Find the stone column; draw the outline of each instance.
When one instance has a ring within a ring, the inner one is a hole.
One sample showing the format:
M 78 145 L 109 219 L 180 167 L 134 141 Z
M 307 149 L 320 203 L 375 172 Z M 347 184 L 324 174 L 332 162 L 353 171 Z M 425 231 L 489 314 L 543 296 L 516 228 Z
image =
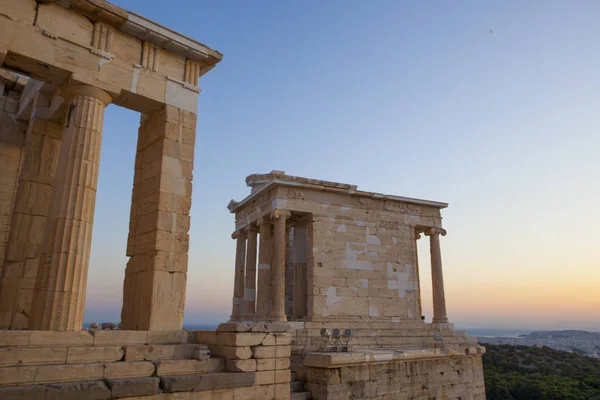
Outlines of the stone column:
M 245 279 L 243 315 L 250 317 L 250 319 L 254 318 L 255 313 L 256 295 L 256 277 L 257 255 L 257 236 L 258 230 L 256 226 L 250 225 L 247 229 L 247 244 L 246 267 Z
M 6 257 L 0 285 L 0 314 L 10 313 L 4 318 L 0 318 L 0 329 L 26 329 L 28 325 L 39 262 L 39 254 L 44 237 L 44 230 L 52 196 L 53 186 L 64 123 L 41 119 L 35 116 L 36 107 L 48 106 L 39 93 L 35 100 L 25 139 L 24 159 L 22 164 L 11 223 Z
M 434 313 L 432 323 L 448 323 L 446 308 L 444 286 L 439 235 L 445 236 L 446 231 L 440 228 L 431 228 L 424 232 L 426 235 L 430 237 L 430 248 L 432 275 L 433 297 L 433 305 Z
M 74 85 L 65 88 L 64 92 L 72 98 L 61 144 L 56 172 L 57 180 L 54 187 L 51 204 L 46 224 L 45 237 L 41 253 L 32 305 L 32 313 L 29 323 L 29 329 L 44 330 L 73 331 L 82 329 L 88 267 L 91 243 L 100 155 L 104 110 L 112 100 L 109 94 L 97 88 L 83 85 Z
M 286 221 L 292 214 L 286 210 L 275 210 L 271 216 L 274 220 L 273 251 L 273 258 L 271 276 L 271 291 L 273 306 L 268 319 L 272 321 L 287 321 L 285 310 L 285 276 L 286 254 Z
M 178 330 L 182 328 L 185 301 L 188 261 L 192 176 L 196 122 L 196 114 L 166 105 L 160 109 L 141 116 L 136 157 L 127 253 L 130 258 L 127 264 L 123 289 L 123 306 L 121 314 L 122 328 L 130 330 Z
M 234 279 L 234 283 L 232 312 L 230 320 L 237 321 L 241 320 L 244 298 L 245 274 L 246 239 L 246 232 L 242 230 L 241 231 L 237 231 L 232 234 L 232 238 L 237 240 L 236 245 L 235 272 Z
M 414 240 L 412 241 L 413 249 L 413 257 L 415 268 L 415 277 L 417 284 L 417 293 L 416 297 L 417 307 L 415 319 L 421 320 L 423 314 L 422 307 L 421 289 L 420 272 L 420 268 L 418 258 L 418 248 L 417 241 L 421 238 L 421 234 L 414 232 Z
M 257 282 L 257 289 L 256 320 L 266 320 L 267 316 L 269 312 L 270 286 L 271 265 L 273 252 L 272 243 L 272 231 L 270 218 L 264 217 L 258 220 L 258 223 L 260 231 L 259 254 L 259 261 Z

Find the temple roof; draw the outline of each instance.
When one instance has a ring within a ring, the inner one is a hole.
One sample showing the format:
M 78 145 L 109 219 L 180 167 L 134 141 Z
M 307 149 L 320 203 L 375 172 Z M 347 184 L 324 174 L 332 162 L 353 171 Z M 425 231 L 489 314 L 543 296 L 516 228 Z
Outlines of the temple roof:
M 54 2 L 66 8 L 72 9 L 84 15 L 93 21 L 100 21 L 112 25 L 122 31 L 140 39 L 154 44 L 180 56 L 205 64 L 206 69 L 200 72 L 205 73 L 222 59 L 222 54 L 197 41 L 139 15 L 119 7 L 104 0 L 36 0 L 41 3 L 49 3 Z
M 266 174 L 251 174 L 246 179 L 246 183 L 251 189 L 251 194 L 241 201 L 231 200 L 227 208 L 233 213 L 241 209 L 248 202 L 269 188 L 280 186 L 301 187 L 309 189 L 327 191 L 369 198 L 385 200 L 391 200 L 442 209 L 447 207 L 448 203 L 383 194 L 358 190 L 357 185 L 348 184 L 288 175 L 287 176 L 284 171 L 274 170 Z

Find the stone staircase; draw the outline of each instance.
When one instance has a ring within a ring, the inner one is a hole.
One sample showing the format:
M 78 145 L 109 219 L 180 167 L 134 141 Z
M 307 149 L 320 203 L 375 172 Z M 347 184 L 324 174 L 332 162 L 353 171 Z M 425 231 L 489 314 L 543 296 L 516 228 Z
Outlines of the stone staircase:
M 89 398 L 104 399 L 151 395 L 159 393 L 180 391 L 189 386 L 211 390 L 223 387 L 236 387 L 240 379 L 252 386 L 254 377 L 225 372 L 225 363 L 221 358 L 211 357 L 207 345 L 191 343 L 184 331 L 153 338 L 146 332 L 121 331 L 73 332 L 0 331 L 0 399 L 32 398 L 59 399 L 84 391 L 97 394 Z
M 290 392 L 291 390 L 290 399 L 293 400 L 311 400 L 312 398 L 311 393 L 307 391 L 304 391 L 304 383 L 300 381 L 295 380 L 295 373 L 292 373 L 291 377 L 292 381 L 290 383 Z

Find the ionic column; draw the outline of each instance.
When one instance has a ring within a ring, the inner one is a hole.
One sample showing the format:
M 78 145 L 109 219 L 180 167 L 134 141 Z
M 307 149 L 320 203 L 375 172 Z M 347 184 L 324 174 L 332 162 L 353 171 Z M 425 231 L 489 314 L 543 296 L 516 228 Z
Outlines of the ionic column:
M 273 254 L 272 242 L 271 223 L 270 218 L 264 217 L 257 221 L 260 230 L 259 255 L 259 261 L 257 277 L 257 291 L 256 314 L 255 319 L 265 321 L 269 312 L 270 286 L 271 265 Z
M 431 228 L 424 232 L 426 235 L 430 237 L 430 248 L 432 275 L 433 297 L 433 305 L 434 313 L 432 323 L 444 323 L 448 322 L 446 307 L 444 287 L 443 276 L 439 235 L 446 235 L 446 230 L 439 228 Z
M 422 309 L 421 287 L 420 274 L 420 270 L 418 258 L 418 254 L 417 241 L 421 238 L 421 234 L 414 232 L 414 240 L 412 241 L 413 245 L 413 256 L 415 268 L 415 277 L 417 284 L 417 294 L 416 298 L 417 306 L 417 314 L 415 318 L 420 321 L 423 314 Z
M 71 99 L 69 113 L 65 127 L 56 172 L 57 179 L 54 187 L 36 281 L 32 305 L 32 314 L 29 324 L 29 329 L 68 331 L 81 330 L 82 325 L 93 224 L 100 155 L 104 110 L 112 100 L 109 94 L 97 88 L 83 85 L 74 85 L 66 88 L 65 92 Z
M 237 231 L 232 234 L 232 239 L 237 239 L 236 252 L 234 286 L 232 312 L 230 320 L 235 321 L 241 319 L 243 303 L 244 301 L 245 267 L 246 239 L 246 232 L 242 230 L 241 231 Z
M 286 220 L 292 215 L 288 210 L 275 210 L 271 215 L 274 220 L 273 256 L 271 276 L 271 284 L 272 308 L 268 319 L 272 321 L 287 321 L 285 310 L 285 275 L 286 253 Z
M 256 226 L 251 225 L 246 229 L 247 239 L 247 244 L 246 267 L 245 277 L 244 300 L 243 315 L 253 318 L 255 314 L 256 294 L 256 274 L 257 252 L 257 236 L 258 230 Z

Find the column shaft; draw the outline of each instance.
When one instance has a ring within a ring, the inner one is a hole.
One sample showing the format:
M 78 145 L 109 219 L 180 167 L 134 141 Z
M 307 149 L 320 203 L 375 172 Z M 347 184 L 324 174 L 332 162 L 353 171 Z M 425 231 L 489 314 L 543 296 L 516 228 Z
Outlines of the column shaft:
M 196 114 L 166 104 L 163 108 L 141 116 L 136 157 L 127 253 L 128 258 L 123 289 L 123 303 L 121 319 L 123 329 L 134 330 L 179 330 L 182 326 L 184 311 L 188 262 L 190 217 Z
M 55 184 L 46 229 L 45 238 L 40 260 L 32 306 L 32 316 L 29 322 L 29 329 L 46 330 L 81 330 L 82 326 L 95 204 L 101 144 L 104 109 L 111 99 L 108 94 L 98 89 L 84 86 L 76 86 L 69 89 L 73 96 L 60 150 L 57 171 L 58 180 Z
M 0 313 L 10 312 L 10 318 L 0 318 L 0 328 L 19 329 L 26 329 L 28 325 L 39 262 L 39 254 L 44 237 L 44 229 L 50 206 L 58 157 L 63 129 L 63 125 L 56 122 L 40 119 L 32 116 L 28 126 L 24 153 L 11 223 L 4 270 L 2 272 L 2 282 L 0 286 L 0 296 L 3 300 L 0 305 Z
M 436 231 L 428 234 L 430 238 L 430 248 L 432 275 L 433 297 L 433 306 L 434 310 L 433 323 L 444 323 L 448 322 L 446 310 L 445 293 L 444 289 L 443 274 L 441 257 L 440 242 L 439 238 L 440 232 Z
M 255 318 L 258 320 L 266 320 L 269 311 L 270 287 L 270 280 L 272 256 L 272 230 L 270 220 L 266 218 L 261 218 L 259 221 L 260 234 L 259 251 L 259 261 L 257 277 L 257 295 L 256 314 Z
M 253 318 L 255 314 L 256 292 L 256 280 L 257 246 L 257 230 L 255 226 L 250 226 L 247 231 L 247 244 L 246 265 L 243 314 L 246 316 Z
M 244 299 L 245 271 L 246 241 L 246 235 L 244 231 L 238 231 L 231 236 L 237 240 L 236 245 L 235 274 L 234 277 L 234 285 L 231 320 L 234 321 L 241 319 L 242 310 Z
M 285 275 L 286 253 L 286 220 L 290 215 L 289 211 L 281 210 L 277 210 L 273 212 L 274 224 L 273 255 L 273 261 L 271 275 L 272 301 L 273 306 L 268 320 L 277 321 L 287 321 L 285 310 Z

